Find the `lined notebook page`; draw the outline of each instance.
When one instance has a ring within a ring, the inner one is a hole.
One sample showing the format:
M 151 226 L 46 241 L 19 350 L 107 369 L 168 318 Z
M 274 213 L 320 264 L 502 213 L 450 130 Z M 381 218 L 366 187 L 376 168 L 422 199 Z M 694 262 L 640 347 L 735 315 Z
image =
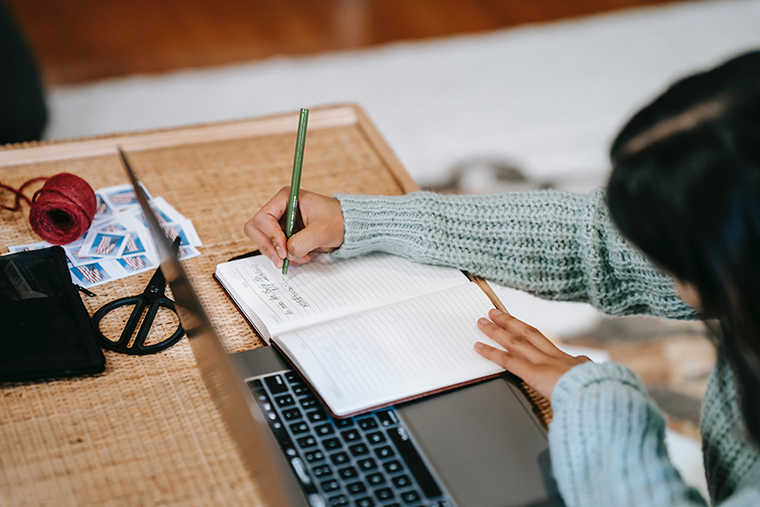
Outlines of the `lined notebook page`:
M 376 254 L 340 261 L 331 261 L 327 255 L 315 255 L 313 261 L 304 265 L 292 266 L 284 277 L 268 258 L 257 256 L 217 265 L 217 275 L 239 303 L 244 303 L 245 311 L 253 312 L 263 321 L 271 335 L 329 320 L 367 309 L 458 285 L 470 284 L 466 276 L 454 268 L 417 264 L 400 257 L 384 254 Z
M 485 316 L 494 305 L 475 283 L 469 284 L 314 326 L 310 328 L 283 334 L 273 338 L 306 376 L 335 414 L 344 415 L 444 387 L 505 371 L 476 353 L 473 347 L 478 340 L 499 347 L 476 327 L 478 318 Z

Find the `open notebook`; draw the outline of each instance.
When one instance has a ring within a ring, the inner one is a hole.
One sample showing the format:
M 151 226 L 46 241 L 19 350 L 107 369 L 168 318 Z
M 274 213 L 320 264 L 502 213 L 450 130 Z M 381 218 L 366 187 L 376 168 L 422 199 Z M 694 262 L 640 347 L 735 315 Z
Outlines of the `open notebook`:
M 277 346 L 314 388 L 335 416 L 345 417 L 500 374 L 505 370 L 478 355 L 473 348 L 476 341 L 497 345 L 478 330 L 476 322 L 494 306 L 481 288 L 460 271 L 452 268 L 416 264 L 396 256 L 376 254 L 343 261 L 332 261 L 329 255 L 315 255 L 312 262 L 291 268 L 284 277 L 267 257 L 254 256 L 217 265 L 215 276 L 264 340 Z

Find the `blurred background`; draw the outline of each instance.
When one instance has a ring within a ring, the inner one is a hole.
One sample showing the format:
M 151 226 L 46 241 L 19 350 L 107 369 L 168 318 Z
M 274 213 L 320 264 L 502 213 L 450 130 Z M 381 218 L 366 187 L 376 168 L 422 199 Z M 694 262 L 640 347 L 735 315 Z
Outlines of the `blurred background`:
M 607 146 L 628 117 L 676 79 L 760 45 L 760 0 L 665 1 L 659 0 L 176 0 L 1 0 L 0 32 L 6 70 L 0 78 L 0 103 L 6 119 L 18 115 L 29 124 L 23 139 L 4 138 L 2 142 L 42 139 L 51 140 L 246 118 L 351 101 L 363 107 L 415 180 L 425 189 L 449 192 L 484 193 L 517 189 L 552 188 L 584 193 L 604 184 L 609 170 Z M 642 318 L 609 319 L 584 305 L 544 302 L 502 287 L 496 289 L 511 311 L 574 351 L 590 351 L 596 360 L 612 359 L 628 365 L 641 376 L 669 418 L 669 449 L 685 477 L 704 491 L 697 428 L 700 404 L 715 354 L 701 325 Z

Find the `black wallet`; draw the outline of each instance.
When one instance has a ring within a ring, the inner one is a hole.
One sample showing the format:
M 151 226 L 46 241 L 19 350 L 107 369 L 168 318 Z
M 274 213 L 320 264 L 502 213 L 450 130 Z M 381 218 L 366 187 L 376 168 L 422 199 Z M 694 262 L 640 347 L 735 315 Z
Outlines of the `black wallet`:
M 105 368 L 105 358 L 95 338 L 90 317 L 71 278 L 64 250 L 58 246 L 43 249 L 0 256 L 0 381 L 16 381 L 102 372 Z

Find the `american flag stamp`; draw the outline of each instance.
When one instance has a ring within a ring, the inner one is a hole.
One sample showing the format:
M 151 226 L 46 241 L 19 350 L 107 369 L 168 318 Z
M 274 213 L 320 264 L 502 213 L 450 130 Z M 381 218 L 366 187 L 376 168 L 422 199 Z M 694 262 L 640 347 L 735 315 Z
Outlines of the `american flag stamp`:
M 91 230 L 85 238 L 78 255 L 82 257 L 117 258 L 121 256 L 126 245 L 129 234 L 121 232 L 104 232 L 95 230 Z
M 172 218 L 164 212 L 154 207 L 152 209 L 154 215 L 156 219 L 161 225 L 172 222 Z M 147 222 L 141 210 L 137 209 L 134 216 L 135 218 L 142 226 L 147 227 Z
M 177 255 L 179 260 L 181 261 L 185 260 L 201 255 L 199 250 L 192 246 L 180 246 Z
M 37 250 L 49 247 L 53 245 L 45 241 L 29 244 L 9 246 L 9 253 L 23 252 L 26 251 Z
M 123 184 L 99 189 L 99 194 L 102 195 L 104 201 L 113 209 L 117 211 L 122 211 L 138 204 L 137 197 L 131 184 Z M 140 185 L 147 195 L 148 199 L 151 199 L 151 196 L 144 184 L 140 183 Z
M 139 233 L 133 231 L 129 231 L 128 236 L 124 250 L 122 255 L 132 255 L 145 253 L 146 249 L 145 245 L 147 241 L 143 239 Z
M 96 192 L 96 197 L 97 201 L 96 208 L 96 214 L 93 219 L 93 221 L 103 220 L 109 218 L 113 215 L 113 211 L 109 204 L 104 200 L 100 192 Z
M 163 224 L 164 222 L 180 222 L 186 218 L 162 197 L 158 196 L 150 200 L 150 205 L 159 220 L 159 223 Z
M 98 262 L 80 266 L 72 266 L 69 268 L 73 278 L 76 282 L 85 287 L 89 287 L 112 280 L 112 277 L 99 261 Z
M 127 230 L 126 226 L 116 219 L 112 219 L 99 224 L 93 228 L 99 231 L 106 232 L 119 232 Z
M 117 260 L 118 263 L 122 268 L 129 275 L 144 271 L 155 267 L 155 263 L 145 255 L 137 255 L 135 256 L 123 257 Z
M 81 247 L 86 236 L 86 235 L 73 242 L 67 245 L 63 246 L 67 256 L 67 260 L 74 265 L 77 266 L 94 262 L 96 260 L 91 257 L 85 256 L 80 255 Z
M 190 246 L 190 242 L 186 233 L 183 225 L 178 223 L 168 223 L 161 226 L 163 230 L 166 237 L 173 241 L 178 237 L 180 237 L 180 246 Z

